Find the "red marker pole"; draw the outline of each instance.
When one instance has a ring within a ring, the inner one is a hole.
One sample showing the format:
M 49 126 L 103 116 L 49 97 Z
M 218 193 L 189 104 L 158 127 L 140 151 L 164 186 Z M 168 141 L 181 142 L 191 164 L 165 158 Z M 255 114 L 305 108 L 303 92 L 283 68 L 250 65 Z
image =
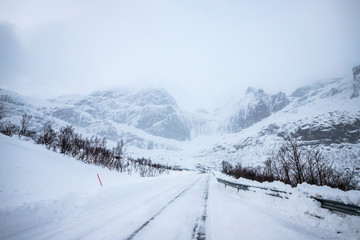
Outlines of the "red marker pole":
M 101 180 L 99 176 L 99 174 L 97 174 L 97 176 L 99 180 L 101 187 L 103 187 Z

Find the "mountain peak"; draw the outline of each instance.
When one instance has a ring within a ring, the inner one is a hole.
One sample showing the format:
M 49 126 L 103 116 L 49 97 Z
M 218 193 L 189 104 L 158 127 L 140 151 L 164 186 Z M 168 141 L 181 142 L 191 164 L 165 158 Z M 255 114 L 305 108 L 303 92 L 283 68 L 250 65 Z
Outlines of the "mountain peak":
M 330 85 L 340 81 L 341 80 L 343 79 L 339 78 L 328 78 L 330 79 L 325 79 L 319 80 L 296 89 L 290 96 L 293 97 L 303 97 L 310 94 L 314 94 L 318 91 Z
M 285 94 L 281 92 L 272 95 L 266 93 L 261 89 L 257 89 L 250 87 L 247 90 L 246 95 L 235 104 L 235 107 L 231 114 L 228 118 L 224 128 L 226 132 L 238 132 L 265 118 L 269 116 L 273 113 L 279 111 L 289 104 L 289 100 Z
M 135 104 L 140 106 L 151 105 L 171 105 L 177 107 L 177 104 L 175 100 L 165 89 L 159 88 L 149 88 L 151 89 L 146 89 L 139 92 L 133 95 L 135 102 L 134 101 Z
M 251 93 L 255 93 L 264 94 L 264 91 L 262 89 L 258 89 L 253 87 L 248 87 L 246 91 L 246 95 L 247 95 Z

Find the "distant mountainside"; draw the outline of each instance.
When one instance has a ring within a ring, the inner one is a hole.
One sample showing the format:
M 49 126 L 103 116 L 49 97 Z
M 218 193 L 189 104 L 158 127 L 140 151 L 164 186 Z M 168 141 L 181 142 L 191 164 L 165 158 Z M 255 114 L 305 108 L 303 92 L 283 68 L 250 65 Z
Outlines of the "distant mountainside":
M 149 89 L 136 92 L 117 90 L 100 91 L 87 95 L 70 95 L 44 100 L 39 100 L 22 96 L 10 91 L 0 89 L 0 105 L 4 108 L 5 116 L 1 121 L 8 121 L 19 125 L 21 114 L 26 113 L 33 115 L 33 128 L 39 130 L 46 121 L 53 121 L 56 128 L 67 125 L 72 125 L 81 133 L 87 135 L 98 135 L 114 142 L 123 139 L 133 154 L 161 159 L 166 162 L 188 165 L 202 164 L 216 167 L 224 160 L 252 165 L 259 164 L 276 151 L 284 135 L 290 133 L 297 137 L 303 146 L 320 147 L 325 155 L 329 156 L 340 166 L 360 165 L 360 99 L 359 95 L 360 67 L 354 67 L 353 77 L 325 80 L 301 87 L 288 96 L 284 93 L 268 94 L 260 89 L 249 88 L 243 97 L 212 113 L 201 111 L 191 113 L 181 110 L 172 96 L 162 89 Z
M 153 135 L 182 141 L 191 139 L 191 122 L 186 118 L 185 113 L 180 110 L 175 101 L 165 90 L 159 89 L 140 91 L 134 94 L 115 91 L 108 91 L 96 92 L 89 95 L 73 101 L 70 99 L 52 99 L 51 102 L 63 104 L 60 106 L 52 107 L 47 110 L 49 115 L 60 119 L 70 123 L 76 126 L 88 128 L 98 121 L 105 122 L 110 126 L 97 134 L 113 139 L 118 137 L 116 131 L 111 123 L 112 122 L 134 127 Z
M 245 165 L 259 164 L 263 162 L 277 151 L 283 140 L 282 139 L 286 134 L 290 134 L 297 138 L 301 145 L 314 148 L 317 147 L 321 149 L 324 156 L 333 161 L 335 165 L 346 168 L 360 166 L 360 97 L 353 97 L 356 79 L 348 78 L 342 79 L 332 79 L 320 81 L 314 83 L 300 88 L 286 98 L 282 98 L 286 104 L 281 110 L 269 114 L 268 107 L 264 107 L 266 114 L 260 116 L 267 116 L 257 121 L 250 126 L 241 130 L 236 133 L 227 135 L 207 149 L 198 154 L 203 158 L 208 158 L 214 163 L 224 160 L 235 163 L 240 161 Z M 255 109 L 259 106 L 270 106 L 261 102 L 263 98 L 270 99 L 272 98 L 257 90 L 256 94 L 246 95 L 244 99 L 239 102 L 243 103 L 249 98 L 256 99 L 246 104 L 241 104 L 239 113 L 243 113 L 240 109 Z M 244 118 L 240 118 L 238 123 L 242 123 Z
M 5 108 L 7 117 L 11 122 L 19 123 L 20 115 L 25 112 L 34 116 L 33 120 L 35 129 L 40 129 L 42 124 L 47 121 L 53 121 L 58 127 L 66 125 L 71 125 L 85 133 L 90 135 L 94 134 L 114 141 L 118 141 L 123 138 L 127 144 L 135 146 L 139 148 L 152 148 L 157 146 L 158 138 L 171 139 L 182 141 L 189 140 L 194 137 L 209 132 L 206 117 L 209 114 L 202 113 L 192 114 L 181 110 L 174 99 L 164 89 L 150 89 L 133 93 L 119 90 L 99 91 L 86 96 L 74 95 L 68 95 L 41 101 L 21 96 L 13 92 L 4 90 L 0 90 L 0 102 Z M 174 148 L 165 144 L 157 147 L 168 149 Z

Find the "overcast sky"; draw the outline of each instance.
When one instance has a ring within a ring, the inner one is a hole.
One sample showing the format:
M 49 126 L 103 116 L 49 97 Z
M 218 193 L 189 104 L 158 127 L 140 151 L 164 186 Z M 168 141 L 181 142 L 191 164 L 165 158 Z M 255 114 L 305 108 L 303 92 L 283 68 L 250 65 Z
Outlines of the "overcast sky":
M 315 80 L 350 75 L 352 67 L 360 64 L 360 0 L 285 0 L 281 1 L 233 0 L 188 0 L 170 1 L 153 0 L 105 1 L 92 0 L 0 0 L 0 87 L 30 96 L 50 97 L 62 94 L 85 93 L 103 89 L 125 87 L 129 88 L 160 87 L 167 89 L 175 98 L 180 106 L 188 110 L 204 107 L 209 110 L 223 104 L 231 97 L 241 97 L 248 86 L 259 87 L 270 93 L 281 91 L 290 93 L 297 87 Z

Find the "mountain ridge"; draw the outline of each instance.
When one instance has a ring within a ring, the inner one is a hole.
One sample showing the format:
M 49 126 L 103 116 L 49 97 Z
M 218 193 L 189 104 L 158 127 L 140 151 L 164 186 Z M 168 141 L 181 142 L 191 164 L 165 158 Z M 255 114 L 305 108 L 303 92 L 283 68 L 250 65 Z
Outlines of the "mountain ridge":
M 164 89 L 148 89 L 136 92 L 116 90 L 97 91 L 87 95 L 70 95 L 44 100 L 35 100 L 7 90 L 0 89 L 0 104 L 4 106 L 7 116 L 1 121 L 10 121 L 18 125 L 22 112 L 33 115 L 34 128 L 39 130 L 44 122 L 53 121 L 56 128 L 71 124 L 84 135 L 98 135 L 114 142 L 123 139 L 131 153 L 148 156 L 187 165 L 203 164 L 217 167 L 223 159 L 232 162 L 241 160 L 246 164 L 259 164 L 274 151 L 286 132 L 295 134 L 304 145 L 321 146 L 327 152 L 340 152 L 338 159 L 345 155 L 351 155 L 359 149 L 360 98 L 352 96 L 356 89 L 356 79 L 344 78 L 319 81 L 299 88 L 288 96 L 284 93 L 268 94 L 261 89 L 249 88 L 243 97 L 213 113 L 209 113 L 203 110 L 194 113 L 183 111 L 177 104 L 174 98 Z M 359 157 L 354 157 L 352 162 L 360 163 Z

